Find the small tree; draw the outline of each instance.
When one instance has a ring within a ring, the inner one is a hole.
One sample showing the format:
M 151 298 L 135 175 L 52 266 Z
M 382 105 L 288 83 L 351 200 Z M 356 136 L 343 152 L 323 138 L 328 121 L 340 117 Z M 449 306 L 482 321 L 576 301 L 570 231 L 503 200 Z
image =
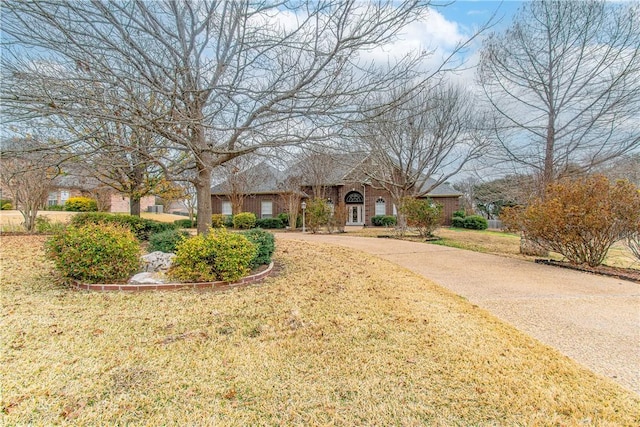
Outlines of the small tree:
M 415 227 L 421 236 L 425 238 L 432 236 L 433 231 L 441 225 L 443 220 L 442 211 L 442 206 L 434 203 L 429 199 L 419 199 L 410 197 L 403 200 L 400 209 L 401 213 L 406 216 L 407 225 L 411 227 Z
M 346 225 L 348 212 L 347 209 L 346 204 L 338 202 L 335 207 L 333 214 L 333 220 L 338 232 L 343 233 Z
M 32 233 L 35 229 L 38 210 L 42 208 L 46 202 L 49 192 L 53 188 L 52 181 L 61 172 L 58 163 L 58 156 L 54 153 L 44 150 L 44 145 L 30 139 L 5 141 L 2 147 L 2 158 L 0 158 L 0 185 L 12 199 L 14 209 L 19 210 L 23 217 L 26 230 Z
M 598 175 L 581 180 L 569 180 L 550 185 L 544 199 L 537 199 L 519 214 L 512 215 L 509 224 L 512 228 L 515 224 L 524 231 L 528 239 L 546 249 L 562 254 L 572 263 L 596 266 L 601 264 L 612 244 L 630 235 L 640 221 L 640 193 L 634 185 L 627 181 L 621 180 L 612 184 L 606 177 Z
M 306 215 L 306 219 L 308 227 L 313 234 L 317 233 L 323 225 L 327 225 L 331 212 L 326 200 L 322 198 L 315 198 L 307 201 Z

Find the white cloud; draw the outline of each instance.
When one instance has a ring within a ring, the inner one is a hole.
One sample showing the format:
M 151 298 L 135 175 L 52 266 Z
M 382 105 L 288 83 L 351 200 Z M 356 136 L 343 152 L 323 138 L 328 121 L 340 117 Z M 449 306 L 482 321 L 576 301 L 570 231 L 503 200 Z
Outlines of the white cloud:
M 422 18 L 410 24 L 399 33 L 396 40 L 361 54 L 361 58 L 367 61 L 374 61 L 382 63 L 402 57 L 412 52 L 421 52 L 430 53 L 425 62 L 425 69 L 432 69 L 441 64 L 442 60 L 446 57 L 461 43 L 467 40 L 468 36 L 459 24 L 448 20 L 438 11 L 431 9 Z

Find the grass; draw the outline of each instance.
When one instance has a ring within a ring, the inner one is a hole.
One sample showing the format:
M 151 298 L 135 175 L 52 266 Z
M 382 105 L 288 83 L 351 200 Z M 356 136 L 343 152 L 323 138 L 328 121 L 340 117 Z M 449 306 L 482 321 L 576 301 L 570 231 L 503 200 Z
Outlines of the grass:
M 640 421 L 640 398 L 611 382 L 594 374 L 442 288 L 386 261 L 336 247 L 281 240 L 275 258 L 281 272 L 260 286 L 224 293 L 183 291 L 130 294 L 71 291 L 59 285 L 42 256 L 42 236 L 10 237 L 2 238 L 2 313 L 0 374 L 3 382 L 1 408 L 4 425 L 447 425 L 638 425 Z

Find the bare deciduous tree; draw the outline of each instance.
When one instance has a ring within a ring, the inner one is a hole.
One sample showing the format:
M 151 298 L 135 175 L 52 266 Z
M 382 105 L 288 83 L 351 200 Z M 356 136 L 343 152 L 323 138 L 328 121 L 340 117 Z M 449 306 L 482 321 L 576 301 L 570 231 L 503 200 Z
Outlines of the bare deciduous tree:
M 243 212 L 243 208 L 246 197 L 250 195 L 260 188 L 261 183 L 270 180 L 270 175 L 273 168 L 264 163 L 264 159 L 251 155 L 240 156 L 225 163 L 222 167 L 218 169 L 219 174 L 223 181 L 220 185 L 220 190 L 229 196 L 232 208 L 233 215 Z
M 289 229 L 297 229 L 297 221 L 299 212 L 301 208 L 301 204 L 302 200 L 305 195 L 301 190 L 303 183 L 301 175 L 290 174 L 283 179 L 278 185 L 281 197 L 284 203 L 285 208 L 288 213 Z
M 43 207 L 52 188 L 52 181 L 60 172 L 58 157 L 38 149 L 42 144 L 32 140 L 12 140 L 3 142 L 2 153 L 0 160 L 0 184 L 5 194 L 7 193 L 11 196 L 14 207 L 22 214 L 25 228 L 31 233 L 35 230 L 36 219 L 38 211 Z
M 401 59 L 381 73 L 376 65 L 364 63 L 357 53 L 393 40 L 401 29 L 421 16 L 427 10 L 428 2 L 414 0 L 373 3 L 352 1 L 216 2 L 182 2 L 166 1 L 144 2 L 73 2 L 52 0 L 47 2 L 2 2 L 2 26 L 9 54 L 3 55 L 2 101 L 20 117 L 69 115 L 125 123 L 133 129 L 141 128 L 155 133 L 171 143 L 171 148 L 186 155 L 198 198 L 198 232 L 206 233 L 211 210 L 210 186 L 212 169 L 242 155 L 264 148 L 323 140 L 335 133 L 335 125 L 360 109 L 367 94 L 390 89 L 410 75 L 421 53 Z M 99 104 L 106 99 L 119 104 L 105 109 Z M 103 97 L 104 91 L 126 94 L 120 97 Z M 145 100 L 154 95 L 157 102 L 150 104 Z
M 491 106 L 496 111 L 495 134 L 502 148 L 502 157 L 535 173 L 539 182 L 537 191 L 541 194 L 549 183 L 570 172 L 582 173 L 640 146 L 640 48 L 640 6 L 636 3 L 618 5 L 602 1 L 545 1 L 525 3 L 511 27 L 503 33 L 494 33 L 485 42 L 481 56 L 478 79 Z
M 393 98 L 382 113 L 374 116 L 367 122 L 360 135 L 362 151 L 369 154 L 364 170 L 370 181 L 372 186 L 388 190 L 394 203 L 399 209 L 405 197 L 423 197 L 460 171 L 466 164 L 482 155 L 489 144 L 481 127 L 482 122 L 474 107 L 473 97 L 463 90 L 453 86 L 441 85 L 431 89 L 426 89 L 413 94 L 407 102 L 395 103 Z M 404 227 L 403 215 L 399 214 L 399 226 Z M 407 93 L 400 93 L 396 99 L 407 96 Z

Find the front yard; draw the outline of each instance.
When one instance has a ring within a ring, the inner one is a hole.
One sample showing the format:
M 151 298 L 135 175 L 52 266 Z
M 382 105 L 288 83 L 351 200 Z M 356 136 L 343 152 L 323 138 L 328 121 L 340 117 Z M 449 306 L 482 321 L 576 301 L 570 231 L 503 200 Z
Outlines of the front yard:
M 3 382 L 1 405 L 3 424 L 10 425 L 308 425 L 639 425 L 640 399 L 608 380 L 595 375 L 460 298 L 411 273 L 382 260 L 340 248 L 281 240 L 275 258 L 280 273 L 260 286 L 224 293 L 185 291 L 138 293 L 99 293 L 72 291 L 57 284 L 49 264 L 42 258 L 42 236 L 2 236 L 2 313 L 0 374 Z

